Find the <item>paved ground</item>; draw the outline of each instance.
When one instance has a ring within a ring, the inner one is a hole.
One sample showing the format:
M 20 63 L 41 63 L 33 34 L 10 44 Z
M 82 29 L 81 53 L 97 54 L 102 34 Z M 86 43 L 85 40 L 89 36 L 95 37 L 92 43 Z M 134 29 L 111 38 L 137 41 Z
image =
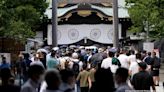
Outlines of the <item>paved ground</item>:
M 159 86 L 156 87 L 156 89 L 157 91 L 155 92 L 164 92 L 164 84 L 163 86 L 164 80 L 164 63 L 163 63 L 160 70 L 160 82 Z

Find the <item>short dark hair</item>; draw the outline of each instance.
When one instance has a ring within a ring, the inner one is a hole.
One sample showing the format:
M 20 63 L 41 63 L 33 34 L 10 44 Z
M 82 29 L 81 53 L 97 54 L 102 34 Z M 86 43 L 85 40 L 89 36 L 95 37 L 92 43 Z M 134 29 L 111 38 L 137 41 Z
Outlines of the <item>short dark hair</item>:
M 146 62 L 141 62 L 137 64 L 140 66 L 139 67 L 143 69 L 144 71 L 147 67 L 147 66 Z
M 40 65 L 36 64 L 34 64 L 30 66 L 28 70 L 28 75 L 31 79 L 34 75 L 40 75 L 44 73 L 44 67 Z
M 52 51 L 54 52 L 51 52 L 51 57 L 54 57 L 56 55 L 56 51 Z
M 12 78 L 11 72 L 9 68 L 4 68 L 0 70 L 0 76 L 2 79 L 3 80 L 8 80 L 11 76 Z
M 87 69 L 87 64 L 85 63 L 83 63 L 83 68 L 84 70 Z
M 142 53 L 146 54 L 148 52 L 145 50 L 143 50 Z
M 109 51 L 108 53 L 109 57 L 114 57 L 114 53 Z
M 118 68 L 115 75 L 117 76 L 115 77 L 120 79 L 119 80 L 115 79 L 118 81 L 120 82 L 118 83 L 126 82 L 126 81 L 128 77 L 128 69 L 124 68 Z
M 6 56 L 5 58 L 3 55 L 2 60 L 6 60 Z
M 148 55 L 151 56 L 151 52 L 148 52 Z
M 68 78 L 71 77 L 75 76 L 74 72 L 71 70 L 65 69 L 60 71 L 61 78 L 63 82 L 67 83 Z
M 136 55 L 136 59 L 141 59 L 141 53 L 137 53 Z
M 53 69 L 52 70 L 48 70 L 45 75 L 45 80 L 48 86 L 48 87 L 52 87 L 57 86 L 54 88 L 58 88 L 57 85 L 53 85 L 56 83 L 54 82 L 59 82 L 60 80 L 60 75 L 58 71 L 59 70 Z
M 131 50 L 131 54 L 135 54 L 135 51 L 133 50 Z

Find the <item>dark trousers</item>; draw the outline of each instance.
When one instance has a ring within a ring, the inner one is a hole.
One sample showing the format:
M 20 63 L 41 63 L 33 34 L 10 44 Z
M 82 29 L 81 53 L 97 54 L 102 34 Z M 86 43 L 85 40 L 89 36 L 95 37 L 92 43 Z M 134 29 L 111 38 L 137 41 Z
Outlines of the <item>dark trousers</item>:
M 87 87 L 81 87 L 81 92 L 88 92 L 89 90 L 89 88 Z

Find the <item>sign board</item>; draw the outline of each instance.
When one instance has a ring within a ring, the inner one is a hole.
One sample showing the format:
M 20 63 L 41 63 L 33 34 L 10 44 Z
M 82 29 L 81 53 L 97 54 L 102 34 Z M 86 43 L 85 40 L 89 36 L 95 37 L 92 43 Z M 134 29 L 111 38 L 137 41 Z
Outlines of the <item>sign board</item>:
M 111 0 L 58 0 L 59 5 L 61 3 L 74 3 L 72 4 L 77 3 L 111 3 L 113 1 Z M 47 0 L 47 2 L 52 2 L 52 0 Z
M 152 52 L 154 49 L 154 43 L 149 42 L 145 42 L 144 44 L 143 42 L 143 50 L 146 50 L 148 52 Z

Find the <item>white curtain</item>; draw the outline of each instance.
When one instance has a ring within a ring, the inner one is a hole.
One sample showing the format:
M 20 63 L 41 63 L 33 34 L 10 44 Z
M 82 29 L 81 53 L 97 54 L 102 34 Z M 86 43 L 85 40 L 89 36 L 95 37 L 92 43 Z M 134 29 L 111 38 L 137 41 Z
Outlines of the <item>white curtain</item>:
M 113 42 L 113 25 L 109 24 L 97 24 L 93 25 L 87 24 L 82 24 L 78 25 L 58 25 L 58 29 L 57 33 L 58 42 L 59 45 L 64 44 L 71 44 L 79 41 L 85 38 L 92 40 L 96 42 L 107 44 L 112 44 Z M 47 34 L 48 40 L 48 44 L 51 45 L 52 43 L 52 25 L 48 25 L 48 36 Z M 121 38 L 121 24 L 119 24 L 119 38 Z

